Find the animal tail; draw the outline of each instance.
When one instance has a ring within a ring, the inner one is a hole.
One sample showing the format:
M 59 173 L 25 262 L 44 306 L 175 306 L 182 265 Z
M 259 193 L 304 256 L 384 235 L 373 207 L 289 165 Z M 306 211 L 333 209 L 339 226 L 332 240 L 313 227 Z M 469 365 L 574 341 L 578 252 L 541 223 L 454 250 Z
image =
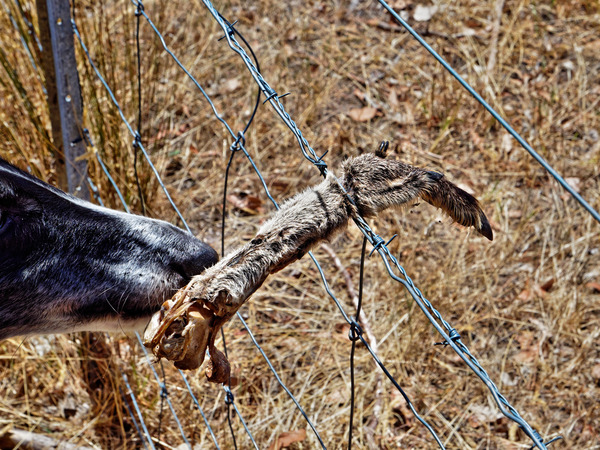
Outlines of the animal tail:
M 446 179 L 443 174 L 426 170 L 398 161 L 386 159 L 388 143 L 384 141 L 374 154 L 364 154 L 355 158 L 348 159 L 343 166 L 343 182 L 345 190 L 352 198 L 354 211 L 364 217 L 373 217 L 379 212 L 391 207 L 407 205 L 418 198 L 440 208 L 459 224 L 469 227 L 473 226 L 478 232 L 489 240 L 493 240 L 493 233 L 490 225 L 476 198 Z
M 463 190 L 446 179 L 442 174 L 435 172 L 428 172 L 428 174 L 434 181 L 428 188 L 420 193 L 420 197 L 427 202 L 436 207 L 440 208 L 458 223 L 464 226 L 473 226 L 476 231 L 491 241 L 493 240 L 493 233 L 488 220 L 475 197 Z

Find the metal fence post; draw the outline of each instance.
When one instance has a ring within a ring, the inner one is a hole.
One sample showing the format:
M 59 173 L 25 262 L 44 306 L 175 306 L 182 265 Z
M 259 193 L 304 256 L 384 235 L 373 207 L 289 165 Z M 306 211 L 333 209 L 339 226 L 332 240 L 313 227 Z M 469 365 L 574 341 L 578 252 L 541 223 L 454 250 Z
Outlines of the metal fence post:
M 71 24 L 70 0 L 36 0 L 39 24 L 40 40 L 42 46 L 41 59 L 44 72 L 52 130 L 53 143 L 57 151 L 56 156 L 58 184 L 63 189 L 81 198 L 89 200 L 90 196 L 86 181 L 87 175 L 87 161 L 79 158 L 86 153 L 86 144 L 82 128 L 82 102 L 74 46 L 74 37 Z

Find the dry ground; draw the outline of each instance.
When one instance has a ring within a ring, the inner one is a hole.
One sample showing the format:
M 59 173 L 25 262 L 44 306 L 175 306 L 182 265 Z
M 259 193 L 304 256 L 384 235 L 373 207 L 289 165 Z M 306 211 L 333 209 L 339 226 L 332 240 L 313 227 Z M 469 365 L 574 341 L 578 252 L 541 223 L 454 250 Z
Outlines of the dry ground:
M 422 292 L 457 330 L 507 399 L 544 437 L 563 436 L 552 448 L 600 448 L 600 226 L 405 32 L 396 25 L 376 2 L 233 1 L 216 3 L 251 43 L 266 78 L 279 93 L 292 92 L 282 100 L 316 152 L 330 151 L 325 159 L 334 172 L 343 158 L 375 149 L 381 139 L 391 140 L 399 159 L 440 171 L 477 195 L 496 231 L 493 243 L 450 223 L 426 203 L 403 212 L 390 212 L 372 223 L 382 237 L 400 236 L 389 245 Z M 425 1 L 399 0 L 392 2 L 428 40 L 596 209 L 600 209 L 600 5 L 594 0 L 533 1 L 529 0 L 435 1 L 437 12 L 423 16 Z M 120 395 L 127 390 L 120 372 L 126 373 L 152 435 L 170 449 L 184 442 L 166 405 L 161 418 L 160 391 L 136 341 L 126 336 L 79 335 L 10 340 L 0 343 L 0 431 L 18 427 L 94 448 L 137 448 L 142 447 Z M 381 262 L 375 256 L 367 261 L 364 310 L 376 338 L 380 358 L 449 448 L 472 449 L 529 448 L 529 439 L 498 411 L 487 390 L 450 349 L 432 345 L 441 339 L 403 288 L 387 276 Z M 270 279 L 241 311 L 283 380 L 303 405 L 329 447 L 342 448 L 348 436 L 350 345 L 341 315 L 324 290 L 314 265 L 307 258 Z M 220 205 L 230 140 L 201 95 L 168 58 L 147 25 L 142 22 L 143 138 L 182 212 L 197 235 L 220 249 Z M 5 0 L 0 15 L 0 155 L 49 181 L 54 180 L 48 116 L 40 80 L 19 38 L 35 48 L 15 1 Z M 173 48 L 206 89 L 235 131 L 244 127 L 255 95 L 254 83 L 236 55 L 228 49 L 214 20 L 198 0 L 147 1 L 146 9 Z M 308 427 L 276 381 L 238 320 L 226 326 L 227 344 L 235 376 L 234 399 L 260 448 L 269 448 L 280 434 Z M 435 448 L 435 442 L 407 409 L 401 397 L 382 375 L 361 345 L 356 354 L 357 393 L 354 448 Z M 77 1 L 77 20 L 88 46 L 131 121 L 136 118 L 135 18 L 129 1 Z M 261 106 L 245 141 L 275 198 L 281 200 L 318 181 L 318 171 L 303 159 L 295 139 L 267 105 Z M 80 54 L 86 126 L 134 211 L 141 211 L 133 176 L 131 138 Z M 234 160 L 229 190 L 226 248 L 232 248 L 248 239 L 273 209 L 246 159 L 239 153 Z M 211 448 L 210 437 L 179 375 L 165 364 L 167 387 L 187 437 L 200 448 Z M 209 385 L 201 372 L 189 374 L 191 383 L 222 448 L 233 448 L 222 387 Z M 330 245 L 356 284 L 362 239 L 353 227 Z M 141 177 L 150 215 L 177 221 L 146 164 L 141 165 Z M 347 281 L 329 253 L 320 247 L 315 252 L 340 300 L 353 312 Z M 116 195 L 92 159 L 91 174 L 106 204 L 120 208 Z M 232 422 L 240 449 L 251 445 L 238 419 Z M 317 448 L 311 431 L 291 448 Z M 25 16 L 36 22 L 30 2 L 22 2 Z M 9 20 L 6 7 L 24 29 L 19 34 Z

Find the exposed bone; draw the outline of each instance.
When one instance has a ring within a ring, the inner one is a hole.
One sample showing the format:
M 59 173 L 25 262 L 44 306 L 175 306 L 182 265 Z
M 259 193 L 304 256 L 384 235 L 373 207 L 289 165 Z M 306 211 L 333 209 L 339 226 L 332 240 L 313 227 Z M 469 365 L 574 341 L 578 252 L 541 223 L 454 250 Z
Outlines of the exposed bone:
M 342 177 L 338 180 L 331 174 L 320 184 L 286 201 L 276 213 L 259 230 L 255 238 L 196 277 L 171 300 L 164 303 L 161 311 L 154 316 L 145 333 L 145 344 L 159 358 L 164 357 L 172 361 L 181 369 L 195 369 L 201 365 L 207 349 L 211 360 L 207 373 L 210 381 L 225 382 L 229 376 L 229 364 L 224 355 L 215 348 L 214 343 L 218 331 L 262 284 L 267 277 L 299 259 L 317 243 L 328 238 L 345 227 L 350 219 L 358 215 L 370 217 L 389 207 L 401 206 L 420 198 L 442 209 L 456 221 L 465 226 L 474 226 L 479 233 L 491 240 L 492 230 L 476 199 L 444 178 L 442 174 L 428 171 L 397 161 L 384 159 L 386 149 L 380 149 L 376 155 L 368 154 L 347 160 L 342 167 Z

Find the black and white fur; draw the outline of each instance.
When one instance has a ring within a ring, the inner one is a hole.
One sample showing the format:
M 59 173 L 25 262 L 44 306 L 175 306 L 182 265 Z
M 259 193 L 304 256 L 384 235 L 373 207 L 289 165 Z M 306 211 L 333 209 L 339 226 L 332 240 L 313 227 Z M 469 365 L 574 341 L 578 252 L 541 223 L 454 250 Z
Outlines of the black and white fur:
M 180 288 L 186 285 L 190 279 L 217 261 L 217 254 L 211 247 L 176 227 L 166 222 L 107 209 L 73 197 L 16 168 L 0 158 L 0 340 L 11 336 L 91 330 L 113 331 L 143 328 L 153 313 Z

